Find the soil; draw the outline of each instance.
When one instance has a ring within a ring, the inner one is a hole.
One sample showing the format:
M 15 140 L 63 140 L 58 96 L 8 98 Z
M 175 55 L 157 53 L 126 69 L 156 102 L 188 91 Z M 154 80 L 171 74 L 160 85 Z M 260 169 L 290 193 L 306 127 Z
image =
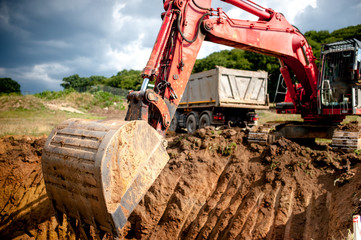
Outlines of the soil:
M 357 121 L 354 121 L 344 124 L 338 126 L 338 129 L 345 131 L 352 132 L 359 132 L 360 126 L 360 125 Z
M 52 110 L 58 110 L 70 112 L 83 114 L 85 113 L 79 110 L 74 108 L 75 107 L 68 106 L 64 104 L 59 104 L 45 103 L 46 107 Z
M 45 143 L 45 137 L 36 138 L 32 137 L 26 137 L 8 136 L 0 139 L 0 233 L 1 239 L 28 239 L 34 236 L 44 239 L 51 235 L 51 231 L 55 231 L 57 224 L 51 204 L 47 197 L 41 169 L 41 156 L 42 148 Z
M 193 135 L 184 134 L 168 136 L 168 152 L 171 159 L 130 217 L 123 231 L 123 238 L 130 239 L 320 239 L 343 239 L 352 228 L 352 215 L 361 214 L 361 156 L 351 153 L 336 152 L 326 145 L 306 147 L 282 138 L 270 146 L 244 143 L 245 133 L 239 129 L 230 129 L 216 130 L 209 128 L 199 130 Z M 57 222 L 49 200 L 47 199 L 41 170 L 41 152 L 46 138 L 20 137 L 8 136 L 0 139 L 0 239 L 74 239 L 73 232 L 68 229 L 66 221 L 60 226 Z

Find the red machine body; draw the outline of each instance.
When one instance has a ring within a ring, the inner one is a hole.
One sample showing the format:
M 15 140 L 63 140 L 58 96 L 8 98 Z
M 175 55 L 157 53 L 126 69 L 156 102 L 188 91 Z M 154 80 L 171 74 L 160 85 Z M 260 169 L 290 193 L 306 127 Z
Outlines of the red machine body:
M 265 9 L 249 1 L 235 0 L 221 0 L 240 8 L 259 17 L 257 21 L 231 19 L 220 9 L 211 9 L 211 0 L 178 0 L 172 1 L 168 0 L 163 3 L 166 11 L 163 15 L 163 22 L 151 55 L 143 74 L 145 80 L 141 92 L 132 92 L 128 97 L 130 101 L 130 106 L 126 120 L 133 120 L 140 119 L 147 120 L 159 133 L 164 134 L 168 127 L 178 105 L 194 65 L 197 55 L 204 40 L 237 48 L 277 57 L 281 65 L 280 69 L 288 90 L 287 98 L 293 105 L 288 104 L 282 113 L 297 113 L 302 115 L 304 121 L 315 123 L 340 123 L 349 112 L 333 111 L 319 112 L 319 98 L 318 79 L 319 73 L 312 50 L 306 39 L 298 29 L 290 24 L 281 13 L 276 12 L 271 9 Z M 153 90 L 147 88 L 148 81 L 155 81 L 155 86 Z M 295 84 L 294 75 L 299 83 Z M 139 101 L 141 95 L 142 101 Z

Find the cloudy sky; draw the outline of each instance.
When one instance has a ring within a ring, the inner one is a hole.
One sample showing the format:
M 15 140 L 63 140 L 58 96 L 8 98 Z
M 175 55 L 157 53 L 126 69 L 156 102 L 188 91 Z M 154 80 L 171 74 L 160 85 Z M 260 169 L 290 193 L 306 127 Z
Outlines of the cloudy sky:
M 63 78 L 77 73 L 81 76 L 101 75 L 109 77 L 124 69 L 143 69 L 148 59 L 161 23 L 160 15 L 163 10 L 162 0 L 0 0 L 0 77 L 10 77 L 19 82 L 23 93 L 34 93 L 46 90 L 61 90 L 60 83 Z M 273 9 L 284 14 L 291 24 L 296 25 L 303 32 L 310 30 L 333 30 L 351 25 L 361 24 L 361 0 L 253 0 L 262 6 Z M 241 10 L 219 1 L 213 0 L 212 8 L 222 7 L 231 17 L 254 20 L 255 18 Z M 198 58 L 202 58 L 215 51 L 219 51 L 225 47 L 209 43 L 204 43 Z

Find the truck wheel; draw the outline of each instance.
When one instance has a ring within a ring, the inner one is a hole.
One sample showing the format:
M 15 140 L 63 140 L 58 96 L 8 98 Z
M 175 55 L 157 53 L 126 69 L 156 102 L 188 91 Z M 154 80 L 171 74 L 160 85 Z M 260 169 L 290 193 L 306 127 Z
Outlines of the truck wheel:
M 210 126 L 210 118 L 208 114 L 203 114 L 200 119 L 199 122 L 199 128 L 204 128 L 202 127 Z
M 175 114 L 171 122 L 170 126 L 168 130 L 171 131 L 176 132 L 178 129 L 178 122 L 177 117 Z
M 190 114 L 187 118 L 186 123 L 186 128 L 188 133 L 192 133 L 197 129 L 197 125 L 196 116 L 195 118 L 194 114 Z

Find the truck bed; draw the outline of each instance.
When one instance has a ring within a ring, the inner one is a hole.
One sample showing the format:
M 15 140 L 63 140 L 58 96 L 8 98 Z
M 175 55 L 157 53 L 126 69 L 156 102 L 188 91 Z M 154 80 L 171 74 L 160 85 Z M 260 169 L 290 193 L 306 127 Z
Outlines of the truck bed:
M 235 108 L 269 109 L 269 101 L 267 91 L 267 72 L 263 71 L 253 71 L 229 69 L 222 67 L 217 67 L 217 68 L 207 71 L 191 75 L 184 93 L 178 108 L 216 107 Z

